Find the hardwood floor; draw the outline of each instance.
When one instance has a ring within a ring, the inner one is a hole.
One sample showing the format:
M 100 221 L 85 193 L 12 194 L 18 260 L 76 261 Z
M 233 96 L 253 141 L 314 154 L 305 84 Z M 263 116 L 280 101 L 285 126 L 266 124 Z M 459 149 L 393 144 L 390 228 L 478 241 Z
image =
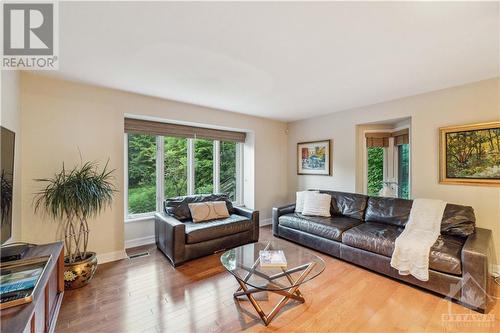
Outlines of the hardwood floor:
M 490 313 L 484 316 L 430 293 L 404 284 L 320 253 L 326 264 L 326 269 L 321 275 L 303 285 L 301 290 L 306 300 L 304 304 L 290 302 L 266 329 L 248 302 L 236 302 L 232 295 L 238 284 L 219 262 L 220 253 L 193 261 L 174 269 L 154 245 L 133 249 L 128 253 L 135 253 L 147 250 L 151 252 L 149 256 L 126 260 L 100 265 L 92 283 L 82 289 L 66 292 L 55 332 L 236 332 L 240 331 L 259 332 L 488 332 L 500 332 L 500 307 L 497 303 Z M 269 311 L 278 298 L 273 294 L 260 294 L 259 299 L 265 311 Z M 265 226 L 261 231 L 261 240 L 273 239 L 270 228 Z M 457 321 L 445 320 L 448 313 L 466 315 L 454 317 Z M 500 287 L 496 285 L 496 291 L 499 296 Z

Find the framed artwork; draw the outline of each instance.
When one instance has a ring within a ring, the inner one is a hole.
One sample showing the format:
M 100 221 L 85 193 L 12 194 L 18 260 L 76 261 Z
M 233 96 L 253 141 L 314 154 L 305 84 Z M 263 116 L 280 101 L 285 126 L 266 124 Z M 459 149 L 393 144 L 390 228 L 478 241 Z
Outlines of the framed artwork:
M 482 123 L 467 125 L 444 127 L 440 128 L 440 183 L 447 184 L 477 185 L 500 186 L 500 121 Z
M 331 140 L 322 140 L 324 141 L 302 142 L 297 144 L 297 175 L 325 175 L 327 176 L 331 175 Z

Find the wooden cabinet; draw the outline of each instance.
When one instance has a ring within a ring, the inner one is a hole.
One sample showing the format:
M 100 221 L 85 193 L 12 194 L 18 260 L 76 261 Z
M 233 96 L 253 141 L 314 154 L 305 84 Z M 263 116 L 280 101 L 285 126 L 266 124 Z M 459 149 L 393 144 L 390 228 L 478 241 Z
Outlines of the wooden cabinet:
M 32 333 L 53 332 L 55 327 L 64 292 L 64 251 L 62 242 L 52 243 L 53 244 L 40 245 L 30 248 L 23 258 L 29 258 L 52 255 L 52 260 L 50 260 L 46 269 L 41 277 L 38 285 L 34 292 L 33 301 L 30 303 L 6 309 L 1 311 L 1 328 L 3 333 Z

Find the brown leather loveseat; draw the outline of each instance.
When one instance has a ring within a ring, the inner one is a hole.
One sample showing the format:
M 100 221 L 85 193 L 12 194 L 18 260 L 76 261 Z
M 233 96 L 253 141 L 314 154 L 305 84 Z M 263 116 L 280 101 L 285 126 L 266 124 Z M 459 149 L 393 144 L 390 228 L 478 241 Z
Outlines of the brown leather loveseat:
M 425 282 L 410 276 L 399 275 L 390 265 L 395 240 L 402 231 L 408 220 L 413 200 L 376 197 L 369 197 L 365 195 L 330 191 L 319 191 L 331 195 L 331 217 L 323 217 L 305 216 L 295 212 L 295 204 L 273 208 L 273 235 L 284 238 L 375 271 L 454 299 L 471 308 L 481 312 L 487 311 L 492 300 L 489 258 L 492 250 L 492 230 L 475 227 L 474 211 L 471 207 L 451 204 L 447 204 L 441 224 L 441 234 L 431 249 L 429 265 L 429 280 Z
M 258 241 L 259 235 L 259 212 L 241 207 L 234 207 L 226 195 L 220 194 L 212 194 L 208 195 L 194 195 L 166 199 L 164 203 L 164 212 L 155 214 L 155 237 L 157 248 L 161 250 L 175 267 L 189 260 L 203 256 L 209 255 L 215 252 L 249 243 Z M 192 220 L 188 204 L 198 202 L 206 202 L 209 201 L 225 201 L 230 214 L 228 218 L 195 223 Z

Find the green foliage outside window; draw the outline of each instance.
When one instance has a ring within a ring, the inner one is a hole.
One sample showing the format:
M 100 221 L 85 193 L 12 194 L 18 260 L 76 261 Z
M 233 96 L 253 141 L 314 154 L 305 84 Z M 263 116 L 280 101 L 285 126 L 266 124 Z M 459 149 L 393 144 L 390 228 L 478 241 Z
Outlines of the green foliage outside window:
M 409 199 L 409 144 L 398 145 L 398 159 L 399 163 L 398 170 L 399 168 L 398 177 L 398 185 L 399 183 L 398 192 L 398 197 L 400 198 Z
M 165 198 L 187 195 L 187 138 L 164 137 L 164 156 L 165 160 L 164 165 L 164 174 Z
M 130 214 L 136 214 L 150 212 L 156 210 L 156 137 L 150 135 L 128 134 L 128 210 Z
M 136 214 L 152 212 L 156 211 L 156 137 L 150 135 L 128 134 L 128 214 Z M 188 152 L 188 140 L 184 138 L 164 137 L 164 198 L 188 195 Z M 204 194 L 213 193 L 214 140 L 194 140 L 195 194 Z M 236 154 L 237 144 L 233 142 L 220 142 L 220 192 L 228 194 L 232 201 L 236 200 Z
M 237 144 L 234 142 L 220 142 L 220 192 L 227 194 L 232 201 L 236 201 L 236 150 Z
M 213 192 L 213 140 L 196 140 L 195 143 L 194 156 L 195 154 L 195 194 L 207 194 Z
M 367 149 L 368 181 L 368 195 L 373 196 L 378 196 L 380 191 L 383 186 L 383 174 L 384 152 L 384 147 L 368 147 Z

